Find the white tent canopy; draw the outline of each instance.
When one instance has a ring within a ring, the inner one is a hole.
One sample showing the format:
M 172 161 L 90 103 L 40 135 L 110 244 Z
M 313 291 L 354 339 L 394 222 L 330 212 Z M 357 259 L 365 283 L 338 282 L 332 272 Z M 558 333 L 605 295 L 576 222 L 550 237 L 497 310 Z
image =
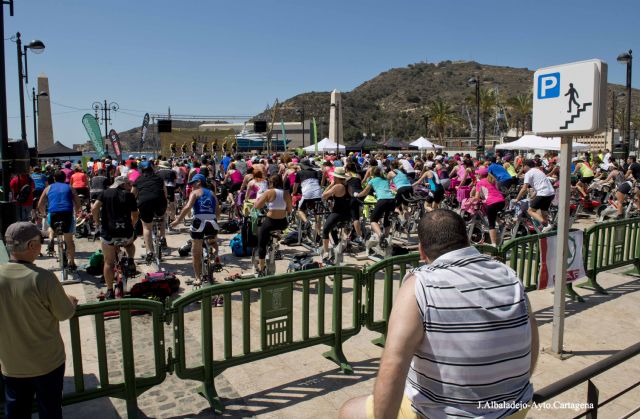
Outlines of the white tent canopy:
M 437 145 L 433 143 L 427 139 L 421 136 L 410 144 L 412 146 L 416 147 L 421 150 L 426 149 L 442 149 L 443 147 L 439 145 Z
M 318 152 L 335 152 L 338 148 L 340 152 L 344 152 L 346 149 L 344 145 L 338 145 L 332 140 L 325 138 L 317 143 L 317 148 Z M 313 143 L 312 145 L 305 147 L 304 150 L 309 153 L 315 153 L 316 147 Z
M 496 150 L 537 150 L 560 151 L 561 140 L 560 137 L 543 137 L 527 134 L 515 141 L 507 143 L 500 144 L 495 147 Z M 590 146 L 577 142 L 573 142 L 573 151 L 588 151 Z

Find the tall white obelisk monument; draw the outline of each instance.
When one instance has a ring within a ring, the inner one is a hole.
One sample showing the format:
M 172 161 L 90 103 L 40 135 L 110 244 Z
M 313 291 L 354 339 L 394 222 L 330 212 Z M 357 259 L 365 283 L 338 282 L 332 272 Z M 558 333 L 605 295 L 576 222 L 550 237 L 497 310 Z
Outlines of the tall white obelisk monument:
M 341 98 L 341 94 L 338 90 L 334 90 L 331 94 L 331 99 L 329 125 L 329 139 L 335 142 L 339 145 L 341 144 L 344 145 L 343 134 L 342 105 Z

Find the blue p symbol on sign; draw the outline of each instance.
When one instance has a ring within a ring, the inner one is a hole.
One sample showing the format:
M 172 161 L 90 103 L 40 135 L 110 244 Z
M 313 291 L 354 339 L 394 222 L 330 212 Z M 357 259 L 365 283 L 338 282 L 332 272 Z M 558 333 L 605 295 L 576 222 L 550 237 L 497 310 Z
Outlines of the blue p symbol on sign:
M 538 90 L 537 94 L 539 99 L 545 99 L 559 97 L 560 93 L 560 72 L 541 75 L 538 76 Z

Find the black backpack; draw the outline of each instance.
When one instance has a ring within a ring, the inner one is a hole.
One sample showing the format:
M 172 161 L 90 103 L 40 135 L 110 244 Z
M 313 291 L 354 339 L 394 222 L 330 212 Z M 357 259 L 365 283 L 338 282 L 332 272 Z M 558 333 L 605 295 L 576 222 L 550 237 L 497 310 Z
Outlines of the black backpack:
M 17 203 L 26 203 L 28 200 L 32 192 L 32 189 L 29 181 L 28 180 L 27 184 L 23 185 L 20 187 L 16 200 Z M 18 186 L 20 183 L 20 177 L 18 177 Z

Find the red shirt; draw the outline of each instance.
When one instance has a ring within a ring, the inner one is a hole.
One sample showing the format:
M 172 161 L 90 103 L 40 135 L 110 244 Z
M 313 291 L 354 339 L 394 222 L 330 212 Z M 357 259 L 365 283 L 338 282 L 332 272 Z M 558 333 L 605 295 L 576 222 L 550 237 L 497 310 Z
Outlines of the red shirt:
M 27 200 L 23 203 L 16 203 L 16 205 L 23 207 L 30 207 L 33 205 L 34 197 L 33 192 L 35 188 L 35 184 L 31 178 L 27 175 L 20 175 L 13 178 L 10 182 L 10 187 L 13 194 L 13 200 L 17 199 L 20 190 L 24 185 L 31 184 L 31 191 Z

